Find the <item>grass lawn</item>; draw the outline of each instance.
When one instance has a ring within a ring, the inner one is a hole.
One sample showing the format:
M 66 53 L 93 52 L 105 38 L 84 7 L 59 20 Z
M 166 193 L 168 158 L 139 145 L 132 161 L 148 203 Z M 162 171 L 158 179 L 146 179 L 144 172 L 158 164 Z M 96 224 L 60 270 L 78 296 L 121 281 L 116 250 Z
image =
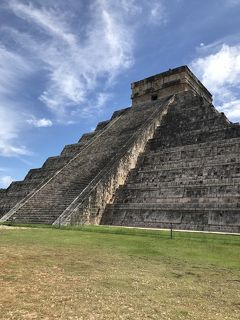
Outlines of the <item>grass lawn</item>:
M 174 233 L 174 238 L 170 240 L 169 232 L 101 227 L 84 227 L 76 230 L 41 228 L 11 229 L 0 229 L 0 319 L 51 319 L 147 319 L 171 320 L 184 319 L 212 319 L 220 320 L 224 319 L 235 320 L 240 319 L 240 236 L 185 233 Z

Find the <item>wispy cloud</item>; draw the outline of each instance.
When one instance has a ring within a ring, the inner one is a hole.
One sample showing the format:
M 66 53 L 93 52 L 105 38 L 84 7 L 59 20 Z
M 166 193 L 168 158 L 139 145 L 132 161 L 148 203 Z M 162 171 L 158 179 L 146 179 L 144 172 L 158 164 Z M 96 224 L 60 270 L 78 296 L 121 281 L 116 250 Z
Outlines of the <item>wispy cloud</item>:
M 87 93 L 95 89 L 97 84 L 100 79 L 105 81 L 115 77 L 118 72 L 130 67 L 133 62 L 132 49 L 132 36 L 130 31 L 125 27 L 123 19 L 119 19 L 119 14 L 112 11 L 108 1 L 99 1 L 94 2 L 95 5 L 91 7 L 90 23 L 85 30 L 85 41 L 83 41 L 79 35 L 74 33 L 66 15 L 55 8 L 36 7 L 31 4 L 24 4 L 17 1 L 10 1 L 9 8 L 19 17 L 23 19 L 28 23 L 34 25 L 43 36 L 41 37 L 31 34 L 15 32 L 17 36 L 16 41 L 21 41 L 21 45 L 30 52 L 34 52 L 34 56 L 38 58 L 39 62 L 46 70 L 48 77 L 47 86 L 39 98 L 44 103 L 58 116 L 62 117 L 66 115 L 71 107 L 78 107 L 82 102 L 87 103 Z
M 19 32 L 8 27 L 8 31 L 22 47 L 37 59 L 40 66 L 46 71 L 47 83 L 44 90 L 39 98 L 59 119 L 72 115 L 72 110 L 89 108 L 94 108 L 95 103 L 99 109 L 99 97 L 109 97 L 109 87 L 119 73 L 131 67 L 134 62 L 134 34 L 139 24 L 135 18 L 139 15 L 148 16 L 148 22 L 157 22 L 162 23 L 164 19 L 164 9 L 161 1 L 153 1 L 151 6 L 135 0 L 121 0 L 117 2 L 112 0 L 94 0 L 88 7 L 89 14 L 88 19 L 89 23 L 80 32 L 76 30 L 73 24 L 75 17 L 67 11 L 63 12 L 57 5 L 45 7 L 41 5 L 35 5 L 31 2 L 27 4 L 22 1 L 10 0 L 7 7 L 18 17 L 31 26 L 31 30 L 35 28 L 34 32 Z M 93 92 L 101 82 L 102 90 L 89 98 L 89 92 Z M 103 105 L 103 98 L 101 104 Z
M 97 97 L 96 103 L 96 107 L 100 108 L 105 105 L 107 101 L 111 99 L 112 95 L 113 94 L 100 92 Z
M 1 71 L 0 84 L 0 94 L 5 96 L 10 95 L 19 88 L 20 82 L 23 81 L 32 73 L 33 69 L 30 62 L 26 61 L 26 59 L 20 55 L 12 51 L 7 49 L 4 45 L 0 43 L 0 67 Z
M 191 67 L 193 70 L 199 77 L 208 89 L 213 93 L 215 102 L 219 106 L 220 110 L 224 112 L 233 120 L 240 120 L 240 96 L 239 92 L 240 86 L 240 45 L 235 45 L 231 46 L 223 43 L 222 46 L 217 48 L 217 52 L 212 46 L 214 53 L 210 53 L 196 59 L 191 63 Z M 208 52 L 210 47 L 208 46 Z
M 240 122 L 240 98 L 235 98 L 227 102 L 223 103 L 222 108 L 221 106 L 222 111 L 223 111 L 227 114 L 230 119 L 236 120 Z
M 112 97 L 111 86 L 115 83 L 117 76 L 134 65 L 134 56 L 135 40 L 138 30 L 146 24 L 165 23 L 166 11 L 161 1 L 155 0 L 150 3 L 136 0 L 96 0 L 77 5 L 84 11 L 76 13 L 67 6 L 65 1 L 39 0 L 30 1 L 20 0 L 3 0 L 1 8 L 13 17 L 1 26 L 0 57 L 1 76 L 0 81 L 0 155 L 9 156 L 19 156 L 31 154 L 21 143 L 20 133 L 29 128 L 51 127 L 54 122 L 71 123 L 78 121 L 82 117 L 99 112 Z M 34 103 L 32 89 L 37 87 Z M 42 108 L 39 112 L 33 113 L 38 108 Z M 80 19 L 84 19 L 83 24 Z M 20 99 L 24 94 L 24 99 Z
M 17 111 L 10 108 L 13 107 L 8 104 L 8 108 L 4 103 L 4 105 L 0 104 L 0 155 L 5 156 L 15 156 L 30 155 L 31 153 L 25 146 L 20 144 L 18 140 L 18 135 L 22 128 L 23 122 L 20 115 L 18 117 Z
M 29 151 L 23 146 L 18 143 L 18 135 L 23 127 L 23 116 L 17 102 L 12 99 L 13 92 L 18 94 L 20 90 L 21 84 L 33 71 L 29 63 L 21 56 L 8 50 L 4 46 L 0 46 L 0 66 L 1 70 L 0 85 L 0 155 L 9 156 L 16 156 L 29 154 Z
M 149 2 L 149 3 L 151 7 L 150 11 L 149 22 L 155 24 L 166 24 L 168 20 L 168 17 L 166 9 L 163 3 L 164 2 L 158 1 L 152 1 L 154 2 Z
M 0 177 L 0 188 L 6 188 L 10 185 L 13 180 L 14 179 L 10 176 L 4 176 Z
M 68 26 L 65 22 L 65 15 L 60 11 L 55 8 L 55 9 L 48 8 L 42 7 L 39 9 L 30 2 L 27 4 L 14 0 L 9 0 L 9 8 L 18 16 L 23 19 L 33 23 L 48 34 L 54 37 L 57 37 L 62 40 L 65 41 L 71 45 L 76 41 L 75 36 L 68 30 Z
M 224 0 L 226 6 L 231 7 L 235 7 L 240 5 L 240 1 L 238 0 Z
M 31 119 L 26 120 L 28 124 L 32 125 L 32 126 L 40 128 L 41 127 L 51 127 L 53 124 L 51 120 L 49 119 L 41 118 L 43 119 L 36 119 L 35 117 L 31 117 L 33 118 Z

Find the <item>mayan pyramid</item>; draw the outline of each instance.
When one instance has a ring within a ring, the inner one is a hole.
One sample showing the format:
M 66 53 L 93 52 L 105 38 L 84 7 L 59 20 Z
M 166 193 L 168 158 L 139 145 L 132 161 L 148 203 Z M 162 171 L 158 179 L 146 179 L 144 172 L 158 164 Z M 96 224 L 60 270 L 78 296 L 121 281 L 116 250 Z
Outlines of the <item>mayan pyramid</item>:
M 240 125 L 230 122 L 223 113 L 219 113 L 212 104 L 212 96 L 208 91 L 185 65 L 137 82 L 132 83 L 132 107 L 114 112 L 110 120 L 99 123 L 94 132 L 84 134 L 77 143 L 65 146 L 60 155 L 48 158 L 41 168 L 30 170 L 23 181 L 14 182 L 6 189 L 0 189 L 0 222 L 51 224 L 55 225 L 82 224 L 98 224 L 169 228 L 170 224 L 179 229 L 240 232 Z

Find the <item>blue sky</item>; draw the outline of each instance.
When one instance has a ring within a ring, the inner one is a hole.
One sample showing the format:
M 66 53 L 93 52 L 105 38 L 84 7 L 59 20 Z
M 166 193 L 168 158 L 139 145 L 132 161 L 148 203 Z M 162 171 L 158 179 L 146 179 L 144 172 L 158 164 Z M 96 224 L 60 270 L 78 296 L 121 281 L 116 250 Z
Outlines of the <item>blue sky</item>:
M 240 121 L 240 31 L 239 26 L 240 0 L 154 0 L 148 1 L 136 0 L 0 0 L 0 183 L 0 187 L 7 187 L 11 181 L 23 179 L 30 168 L 41 167 L 46 158 L 60 153 L 65 144 L 77 142 L 81 135 L 94 129 L 99 121 L 107 120 L 114 110 L 130 106 L 130 83 L 174 67 L 187 64 L 213 94 L 215 106 L 226 114 L 234 122 Z

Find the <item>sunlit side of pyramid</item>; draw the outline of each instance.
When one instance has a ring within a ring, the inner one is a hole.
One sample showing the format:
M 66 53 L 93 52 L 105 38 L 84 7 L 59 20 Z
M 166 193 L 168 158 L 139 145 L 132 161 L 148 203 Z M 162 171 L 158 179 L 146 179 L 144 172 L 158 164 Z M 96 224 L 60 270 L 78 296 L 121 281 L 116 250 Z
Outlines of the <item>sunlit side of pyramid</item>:
M 65 146 L 60 156 L 48 158 L 41 168 L 30 170 L 22 182 L 13 182 L 8 189 L 0 191 L 0 216 L 2 222 L 54 224 L 99 224 L 167 228 L 172 223 L 175 229 L 180 229 L 240 232 L 240 126 L 231 122 L 214 108 L 211 95 L 208 91 L 185 65 L 145 79 L 132 84 L 132 107 L 115 112 L 110 120 L 98 124 L 94 132 L 84 135 L 76 144 Z

